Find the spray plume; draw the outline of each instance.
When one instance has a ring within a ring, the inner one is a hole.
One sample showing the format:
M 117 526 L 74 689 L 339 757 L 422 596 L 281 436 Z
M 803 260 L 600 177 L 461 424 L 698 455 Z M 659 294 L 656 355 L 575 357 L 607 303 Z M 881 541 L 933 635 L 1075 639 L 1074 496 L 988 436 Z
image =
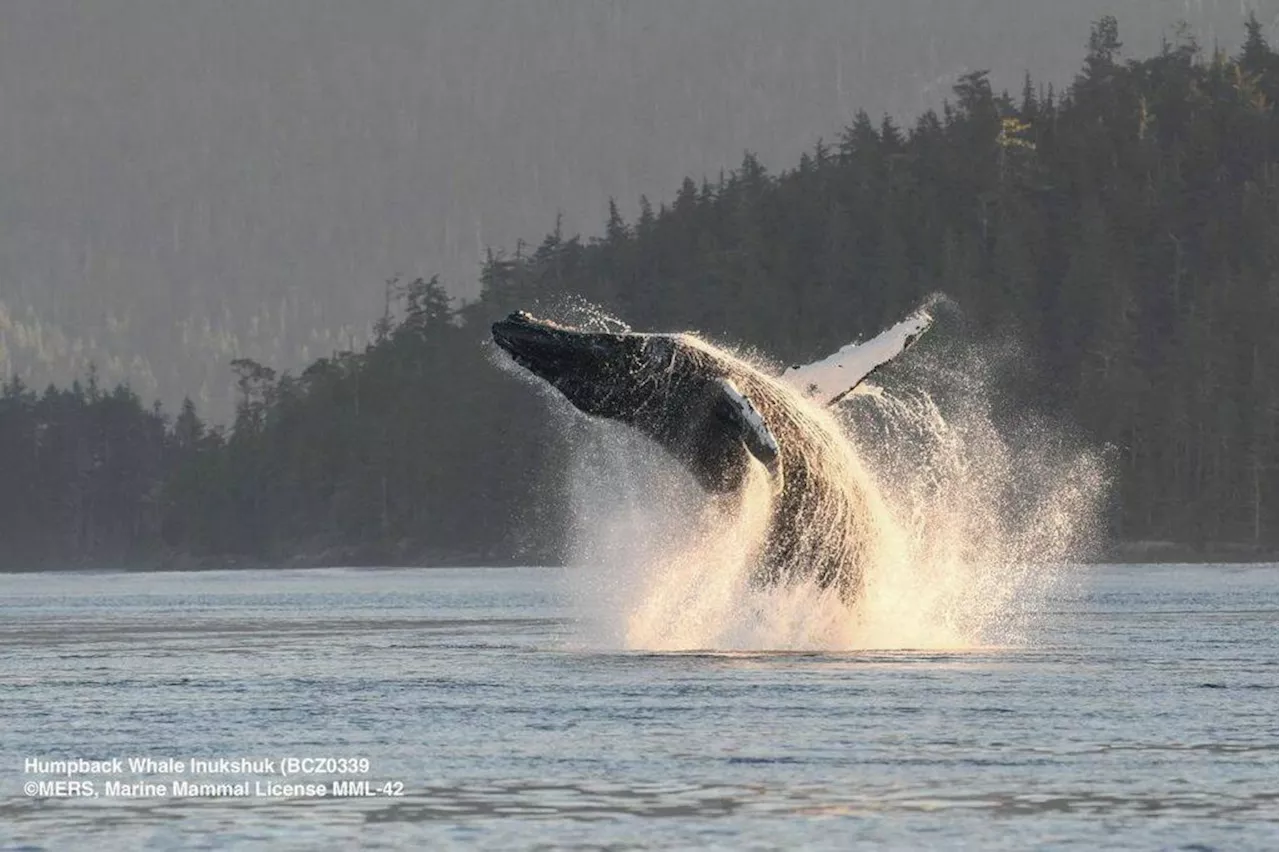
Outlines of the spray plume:
M 808 559 L 825 548 L 855 548 L 862 566 L 862 590 L 853 601 L 795 565 L 769 565 L 773 554 L 764 547 L 777 493 L 762 465 L 754 465 L 742 489 L 728 495 L 709 495 L 661 449 L 621 424 L 582 419 L 566 404 L 554 406 L 573 447 L 569 484 L 572 525 L 568 580 L 579 618 L 575 645 L 643 650 L 774 650 L 965 649 L 1026 641 L 1036 613 L 1065 573 L 1096 541 L 1107 478 L 1098 454 L 1069 439 L 1065 427 L 1026 415 L 1010 416 L 997 391 L 999 371 L 1017 358 L 1011 347 L 950 342 L 914 353 L 905 376 L 828 408 L 779 382 L 774 389 L 802 420 L 811 421 L 833 438 L 809 449 L 805 463 L 858 496 L 839 505 L 860 507 L 859 517 L 808 515 L 792 559 Z M 696 345 L 767 375 L 779 375 L 777 368 L 694 339 Z M 761 576 L 782 577 L 782 582 L 760 583 Z

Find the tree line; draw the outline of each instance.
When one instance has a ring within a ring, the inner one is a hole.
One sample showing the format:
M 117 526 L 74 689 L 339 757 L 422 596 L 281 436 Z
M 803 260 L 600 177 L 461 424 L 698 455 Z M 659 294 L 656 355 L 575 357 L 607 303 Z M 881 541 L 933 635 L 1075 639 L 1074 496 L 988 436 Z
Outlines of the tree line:
M 487 324 L 511 310 L 562 305 L 572 296 L 645 329 L 699 329 L 797 363 L 816 357 L 891 323 L 935 291 L 950 295 L 979 335 L 1016 334 L 1033 361 L 1017 388 L 1019 402 L 1077 422 L 1093 442 L 1115 448 L 1111 534 L 1117 539 L 1247 543 L 1273 553 L 1277 535 L 1277 56 L 1252 18 L 1239 54 L 1207 53 L 1185 36 L 1145 60 L 1124 59 L 1114 18 L 1094 24 L 1082 70 L 1064 92 L 1027 82 L 1018 94 L 993 93 L 984 70 L 962 75 L 948 104 L 905 127 L 859 113 L 833 144 L 819 142 L 791 168 L 771 175 L 753 155 L 717 179 L 685 180 L 668 204 L 641 199 L 639 217 L 626 222 L 611 199 L 603 234 L 587 239 L 554 231 L 538 244 L 491 254 L 482 266 L 480 298 L 454 305 L 438 278 L 391 283 L 370 345 L 319 359 L 295 376 L 246 359 L 232 362 L 240 390 L 234 422 L 227 428 L 205 424 L 189 400 L 171 417 L 124 386 L 105 391 L 92 374 L 69 388 L 36 391 L 13 379 L 0 388 L 0 567 L 15 568 L 194 558 L 366 562 L 556 560 L 565 540 L 564 473 L 567 449 L 536 393 L 495 366 Z

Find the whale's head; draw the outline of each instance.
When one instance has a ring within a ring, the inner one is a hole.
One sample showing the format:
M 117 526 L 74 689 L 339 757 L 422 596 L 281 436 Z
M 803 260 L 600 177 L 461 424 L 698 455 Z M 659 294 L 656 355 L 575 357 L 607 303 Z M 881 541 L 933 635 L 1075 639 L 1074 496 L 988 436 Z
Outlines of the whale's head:
M 645 377 L 656 365 L 652 354 L 665 345 L 658 335 L 585 331 L 538 319 L 521 310 L 492 325 L 493 340 L 519 365 L 557 389 L 578 409 L 593 416 L 629 421 L 643 405 Z
M 771 471 L 777 472 L 778 443 L 749 398 L 740 389 L 731 370 L 700 349 L 690 346 L 683 335 L 597 332 L 574 329 L 518 312 L 492 325 L 493 340 L 518 364 L 559 391 L 576 408 L 589 415 L 627 423 L 656 441 L 682 462 L 708 491 L 723 492 L 737 488 L 745 475 L 749 455 L 756 457 Z

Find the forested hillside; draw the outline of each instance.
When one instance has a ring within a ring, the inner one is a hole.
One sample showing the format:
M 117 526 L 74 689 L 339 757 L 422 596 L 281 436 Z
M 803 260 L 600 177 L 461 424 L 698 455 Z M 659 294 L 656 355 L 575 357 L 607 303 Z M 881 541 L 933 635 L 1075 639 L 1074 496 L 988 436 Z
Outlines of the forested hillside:
M 479 300 L 455 307 L 435 279 L 388 286 L 388 309 L 367 349 L 321 358 L 296 377 L 239 360 L 240 405 L 230 429 L 209 428 L 189 404 L 172 420 L 122 387 L 106 393 L 94 381 L 39 393 L 10 381 L 0 398 L 0 564 L 9 568 L 178 556 L 369 561 L 556 559 L 565 527 L 560 500 L 565 447 L 531 389 L 494 367 L 487 323 L 511 310 L 582 298 L 642 329 L 696 329 L 793 361 L 807 360 L 881 328 L 937 291 L 957 302 L 975 334 L 1019 338 L 1032 376 L 1018 385 L 1020 403 L 1079 424 L 1093 443 L 1114 446 L 1115 497 L 1110 530 L 1116 539 L 1249 543 L 1274 552 L 1277 533 L 1277 58 L 1254 21 L 1239 56 L 1209 55 L 1186 39 L 1143 61 L 1123 59 L 1114 19 L 1095 25 L 1083 68 L 1067 92 L 1027 83 L 1018 94 L 993 94 L 984 71 L 965 74 L 942 113 L 927 112 L 908 128 L 858 114 L 836 141 L 818 144 L 791 169 L 772 175 L 750 153 L 733 173 L 684 182 L 668 204 L 642 203 L 638 220 L 625 222 L 611 202 L 603 235 L 588 239 L 557 233 L 488 259 Z
M 17 373 L 31 386 L 67 385 L 94 364 L 104 385 L 127 380 L 140 395 L 174 409 L 189 395 L 207 418 L 226 423 L 234 416 L 235 384 L 227 362 L 245 356 L 296 373 L 336 349 L 363 349 L 386 277 L 441 274 L 451 295 L 475 299 L 484 246 L 508 246 L 546 231 L 560 209 L 567 232 L 594 232 L 609 195 L 633 218 L 641 192 L 666 196 L 686 174 L 716 174 L 749 147 L 773 167 L 789 165 L 821 134 L 833 134 L 859 108 L 905 120 L 940 104 L 959 72 L 990 66 L 995 88 L 1018 88 L 1024 69 L 1043 80 L 1069 81 L 1091 20 L 1115 8 L 1130 56 L 1150 54 L 1181 17 L 1204 44 L 1240 45 L 1246 8 L 1264 9 L 1257 0 L 901 0 L 897 2 L 684 0 L 467 0 L 460 2 L 309 0 L 192 4 L 161 0 L 5 0 L 0 12 L 0 380 Z M 1265 19 L 1268 39 L 1275 31 L 1274 10 Z

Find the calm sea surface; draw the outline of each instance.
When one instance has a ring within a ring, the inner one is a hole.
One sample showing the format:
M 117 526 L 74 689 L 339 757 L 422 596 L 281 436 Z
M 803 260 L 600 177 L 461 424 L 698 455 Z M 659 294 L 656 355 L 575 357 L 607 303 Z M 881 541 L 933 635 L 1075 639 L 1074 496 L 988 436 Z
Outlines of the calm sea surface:
M 1277 568 L 1264 566 L 1095 566 L 1039 616 L 1035 639 L 1021 647 L 944 652 L 646 654 L 576 648 L 562 571 L 550 569 L 293 570 L 160 574 L 0 575 L 0 847 L 25 849 L 202 848 L 685 848 L 764 849 L 882 847 L 1275 849 L 1277 845 Z M 44 763 L 131 757 L 185 760 L 184 770 L 69 775 Z M 369 770 L 282 776 L 284 758 L 367 759 Z M 274 760 L 273 774 L 191 772 L 192 758 Z M 215 796 L 174 793 L 178 781 L 248 785 L 248 792 Z M 324 798 L 272 794 L 269 784 L 329 784 Z M 165 784 L 165 794 L 107 794 L 109 782 Z M 336 780 L 369 781 L 369 795 L 334 797 Z

